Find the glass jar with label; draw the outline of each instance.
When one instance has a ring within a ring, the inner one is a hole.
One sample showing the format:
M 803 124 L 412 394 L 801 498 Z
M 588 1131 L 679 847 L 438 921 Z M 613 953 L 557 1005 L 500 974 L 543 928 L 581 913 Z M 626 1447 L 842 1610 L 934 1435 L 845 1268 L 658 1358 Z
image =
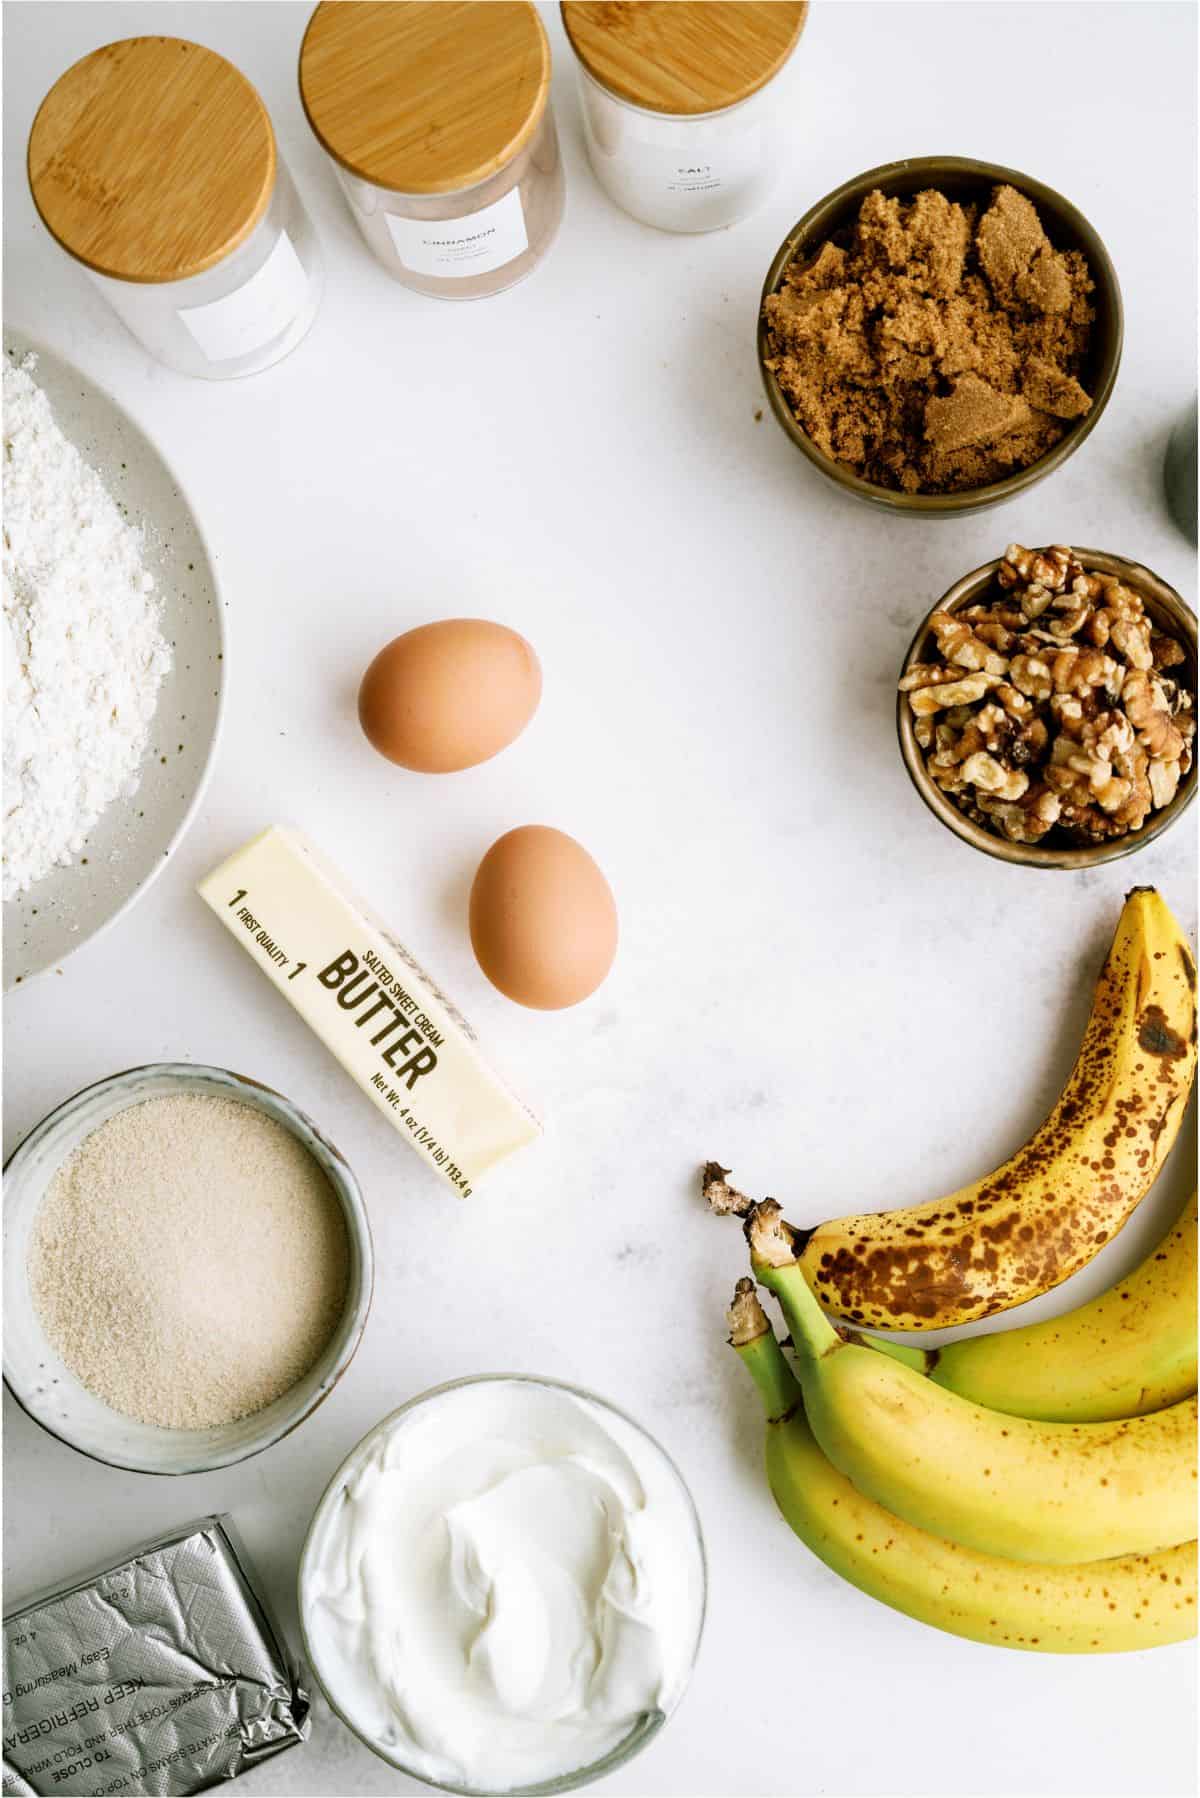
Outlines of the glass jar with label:
M 589 160 L 601 185 L 618 206 L 645 224 L 674 232 L 703 232 L 732 224 L 757 208 L 771 190 L 779 162 L 779 123 L 784 84 L 779 78 L 799 39 L 808 10 L 806 0 L 648 0 L 627 5 L 561 0 L 562 19 L 574 50 Z
M 563 174 L 549 94 L 550 50 L 544 27 L 530 0 L 355 0 L 354 5 L 322 0 L 309 22 L 300 55 L 300 96 L 313 131 L 330 157 L 357 226 L 377 260 L 399 282 L 429 296 L 466 299 L 493 295 L 519 281 L 537 265 L 555 236 L 563 208 Z
M 28 173 L 34 202 L 46 228 L 86 272 L 137 339 L 161 362 L 185 374 L 216 380 L 255 373 L 278 361 L 301 341 L 316 315 L 322 288 L 322 266 L 315 234 L 278 152 L 271 122 L 258 92 L 232 64 L 204 46 L 180 39 L 141 36 L 103 46 L 68 69 L 45 97 L 29 135 Z

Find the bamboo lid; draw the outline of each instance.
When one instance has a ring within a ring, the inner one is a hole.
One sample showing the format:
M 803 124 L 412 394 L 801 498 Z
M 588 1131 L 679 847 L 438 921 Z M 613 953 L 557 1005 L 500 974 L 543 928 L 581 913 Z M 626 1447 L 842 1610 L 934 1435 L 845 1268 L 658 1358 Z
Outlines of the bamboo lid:
M 43 100 L 29 136 L 28 173 L 34 202 L 47 229 L 67 251 L 94 271 L 135 283 L 164 283 L 192 277 L 218 264 L 247 238 L 267 210 L 275 184 L 276 148 L 270 119 L 256 89 L 230 62 L 202 45 L 170 37 L 137 37 L 104 46 L 68 68 Z
M 380 187 L 413 195 L 448 193 L 476 185 L 506 166 L 531 139 L 545 111 L 550 83 L 550 50 L 544 27 L 529 0 L 321 0 L 310 21 L 300 54 L 300 95 L 312 129 L 330 156 L 353 174 Z
M 807 0 L 608 0 L 561 0 L 562 19 L 574 50 L 588 73 L 613 94 L 646 110 L 673 115 L 694 115 L 722 110 L 742 102 L 768 82 L 786 62 L 801 35 L 808 9 Z

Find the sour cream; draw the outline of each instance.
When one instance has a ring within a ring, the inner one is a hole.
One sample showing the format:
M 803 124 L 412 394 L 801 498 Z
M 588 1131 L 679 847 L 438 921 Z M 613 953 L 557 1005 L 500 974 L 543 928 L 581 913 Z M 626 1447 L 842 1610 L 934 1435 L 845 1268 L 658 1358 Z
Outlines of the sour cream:
M 608 1407 L 543 1382 L 515 1379 L 481 1380 L 442 1390 L 380 1424 L 352 1454 L 317 1511 L 301 1568 L 301 1608 L 308 1652 L 326 1694 L 353 1729 L 385 1759 L 432 1782 L 498 1793 L 575 1773 L 618 1749 L 646 1720 L 673 1710 L 687 1683 L 701 1628 L 704 1599 L 703 1556 L 695 1511 L 677 1472 L 649 1436 Z

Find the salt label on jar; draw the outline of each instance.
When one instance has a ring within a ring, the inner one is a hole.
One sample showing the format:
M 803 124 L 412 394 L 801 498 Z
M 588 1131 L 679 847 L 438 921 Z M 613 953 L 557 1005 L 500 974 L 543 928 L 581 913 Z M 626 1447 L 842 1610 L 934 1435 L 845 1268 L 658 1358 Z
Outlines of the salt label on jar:
M 178 315 L 209 361 L 218 362 L 252 353 L 285 331 L 305 305 L 308 295 L 308 278 L 288 234 L 283 231 L 267 259 L 251 278 L 229 295 L 203 305 L 178 309 Z
M 708 155 L 701 149 L 690 154 L 674 145 L 660 148 L 639 142 L 631 155 L 631 177 L 634 182 L 639 180 L 661 192 L 691 195 L 724 191 L 758 180 L 764 145 L 764 135 L 760 129 L 751 126 L 737 139 L 724 141 Z
M 528 250 L 529 242 L 519 188 L 514 189 L 484 209 L 449 221 L 422 220 L 385 213 L 386 222 L 400 261 L 411 271 L 424 276 L 457 277 L 473 276 L 494 271 Z

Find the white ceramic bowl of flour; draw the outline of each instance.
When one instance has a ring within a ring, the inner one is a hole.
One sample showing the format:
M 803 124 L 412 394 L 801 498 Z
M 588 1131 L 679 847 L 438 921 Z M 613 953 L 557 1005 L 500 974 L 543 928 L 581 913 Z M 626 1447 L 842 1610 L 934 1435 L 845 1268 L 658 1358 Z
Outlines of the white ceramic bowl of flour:
M 58 964 L 120 916 L 162 870 L 197 808 L 210 770 L 221 719 L 225 672 L 225 638 L 222 606 L 212 559 L 185 495 L 160 453 L 116 403 L 63 359 L 22 335 L 5 331 L 5 355 L 19 361 L 32 351 L 37 361 L 30 373 L 49 401 L 59 430 L 79 451 L 131 522 L 144 527 L 143 560 L 162 605 L 161 631 L 171 650 L 171 667 L 162 681 L 135 792 L 109 803 L 70 866 L 54 868 L 3 907 L 4 983 L 6 989 Z
M 358 1183 L 341 1154 L 308 1117 L 279 1093 L 243 1076 L 220 1069 L 184 1063 L 162 1063 L 113 1075 L 66 1100 L 28 1135 L 5 1165 L 3 1229 L 4 1381 L 21 1407 L 50 1433 L 93 1459 L 134 1471 L 183 1475 L 231 1465 L 271 1446 L 308 1418 L 337 1384 L 356 1351 L 368 1316 L 373 1284 L 373 1257 L 368 1220 Z M 265 1408 L 231 1423 L 198 1430 L 164 1428 L 120 1414 L 82 1384 L 47 1338 L 29 1286 L 29 1256 L 38 1210 L 57 1172 L 86 1138 L 118 1113 L 149 1100 L 178 1094 L 203 1095 L 236 1101 L 266 1115 L 294 1135 L 326 1177 L 345 1221 L 348 1256 L 346 1292 L 340 1320 L 326 1346 L 306 1375 Z

